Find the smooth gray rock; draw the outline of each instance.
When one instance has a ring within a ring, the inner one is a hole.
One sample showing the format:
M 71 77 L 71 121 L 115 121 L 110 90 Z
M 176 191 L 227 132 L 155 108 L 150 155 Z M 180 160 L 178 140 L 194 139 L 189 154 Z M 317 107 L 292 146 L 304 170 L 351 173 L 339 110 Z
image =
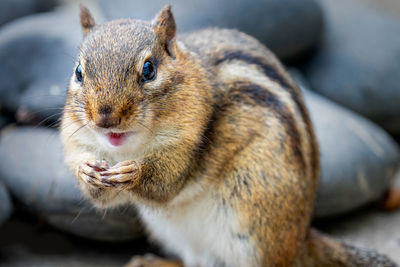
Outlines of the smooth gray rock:
M 85 237 L 100 240 L 118 241 L 132 239 L 142 234 L 141 226 L 137 219 L 135 211 L 131 208 L 123 208 L 100 212 L 94 209 L 90 203 L 83 198 L 77 184 L 77 180 L 71 172 L 65 167 L 63 162 L 62 145 L 57 131 L 43 128 L 27 127 L 16 127 L 3 130 L 0 137 L 0 177 L 15 197 L 32 211 L 46 218 L 53 226 L 74 234 Z
M 1 129 L 11 122 L 11 119 L 8 117 L 0 113 L 0 129 Z
M 398 146 L 390 136 L 378 126 L 353 112 L 342 107 L 308 90 L 304 90 L 304 95 L 314 126 L 320 147 L 321 165 L 321 176 L 315 209 L 315 217 L 330 216 L 348 212 L 368 203 L 378 200 L 384 193 L 391 183 L 398 168 L 399 159 L 400 161 Z
M 382 126 L 391 133 L 395 135 L 400 135 L 400 92 L 399 88 L 400 80 L 400 20 L 385 13 L 367 6 L 360 1 L 348 0 L 319 0 L 326 14 L 326 31 L 320 48 L 305 69 L 306 75 L 314 90 L 336 102 L 365 116 Z
M 400 243 L 399 241 L 400 209 L 388 212 L 383 212 L 380 210 L 373 207 L 368 207 L 359 211 L 337 218 L 318 221 L 316 225 L 317 229 L 343 241 L 361 248 L 365 248 L 377 250 L 381 253 L 385 254 L 398 264 L 400 264 Z M 397 172 L 394 184 L 400 187 L 400 172 Z
M 46 119 L 48 123 L 54 122 L 60 117 L 66 94 L 68 81 L 72 75 L 79 44 L 82 38 L 79 16 L 79 6 L 75 5 L 65 6 L 57 11 L 25 17 L 12 22 L 0 28 L 0 105 L 7 111 L 15 114 L 17 121 L 25 123 L 37 123 Z
M 124 17 L 149 20 L 153 18 L 165 4 L 171 4 L 177 23 L 178 31 L 184 32 L 206 27 L 213 27 L 236 28 L 254 36 L 266 44 L 282 59 L 290 59 L 300 55 L 312 48 L 318 41 L 321 35 L 323 20 L 320 6 L 313 0 L 221 0 L 217 1 L 209 0 L 194 0 L 190 1 L 170 0 L 154 0 L 149 4 L 136 0 L 118 0 L 114 1 L 98 0 L 107 19 L 114 19 Z
M 0 0 L 0 25 L 12 20 L 29 14 L 46 11 L 52 8 L 56 5 L 58 1 L 54 0 Z
M 12 204 L 7 190 L 3 183 L 0 180 L 0 225 L 10 217 L 12 210 Z

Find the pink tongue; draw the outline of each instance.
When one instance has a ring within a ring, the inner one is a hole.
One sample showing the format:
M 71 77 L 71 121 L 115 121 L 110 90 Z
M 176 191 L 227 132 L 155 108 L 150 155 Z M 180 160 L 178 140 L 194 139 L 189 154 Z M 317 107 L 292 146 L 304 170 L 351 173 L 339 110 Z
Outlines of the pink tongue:
M 109 140 L 111 144 L 115 146 L 119 146 L 122 145 L 124 137 L 125 134 L 123 133 L 115 133 L 111 132 L 109 135 Z

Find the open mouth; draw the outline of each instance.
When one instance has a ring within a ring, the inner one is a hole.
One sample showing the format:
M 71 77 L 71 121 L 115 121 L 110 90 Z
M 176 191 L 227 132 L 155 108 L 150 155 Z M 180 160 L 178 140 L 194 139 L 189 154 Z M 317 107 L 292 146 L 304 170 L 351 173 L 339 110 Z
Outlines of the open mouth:
M 114 146 L 121 146 L 126 138 L 128 134 L 129 133 L 117 133 L 112 132 L 108 133 L 108 139 L 110 143 Z

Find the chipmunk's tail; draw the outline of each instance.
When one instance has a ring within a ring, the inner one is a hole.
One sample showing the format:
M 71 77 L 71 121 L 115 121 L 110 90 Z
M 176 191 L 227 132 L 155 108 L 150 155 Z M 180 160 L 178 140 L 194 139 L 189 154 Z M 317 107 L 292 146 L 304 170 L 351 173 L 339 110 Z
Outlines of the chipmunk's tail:
M 386 256 L 379 253 L 373 250 L 358 248 L 342 243 L 326 236 L 313 229 L 311 229 L 303 252 L 294 266 L 349 266 L 353 267 L 359 266 L 390 267 L 399 266 Z

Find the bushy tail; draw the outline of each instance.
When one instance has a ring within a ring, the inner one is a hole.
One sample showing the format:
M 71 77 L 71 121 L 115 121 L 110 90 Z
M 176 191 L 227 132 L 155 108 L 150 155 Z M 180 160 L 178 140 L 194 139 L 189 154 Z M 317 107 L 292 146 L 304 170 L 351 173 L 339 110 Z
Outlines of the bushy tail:
M 315 267 L 324 266 L 338 266 L 359 267 L 363 266 L 368 267 L 372 266 L 375 267 L 392 267 L 399 266 L 386 256 L 379 253 L 373 250 L 359 248 L 348 245 L 337 241 L 324 235 L 313 229 L 311 229 L 304 249 L 304 252 L 300 257 L 294 266 L 317 266 Z

